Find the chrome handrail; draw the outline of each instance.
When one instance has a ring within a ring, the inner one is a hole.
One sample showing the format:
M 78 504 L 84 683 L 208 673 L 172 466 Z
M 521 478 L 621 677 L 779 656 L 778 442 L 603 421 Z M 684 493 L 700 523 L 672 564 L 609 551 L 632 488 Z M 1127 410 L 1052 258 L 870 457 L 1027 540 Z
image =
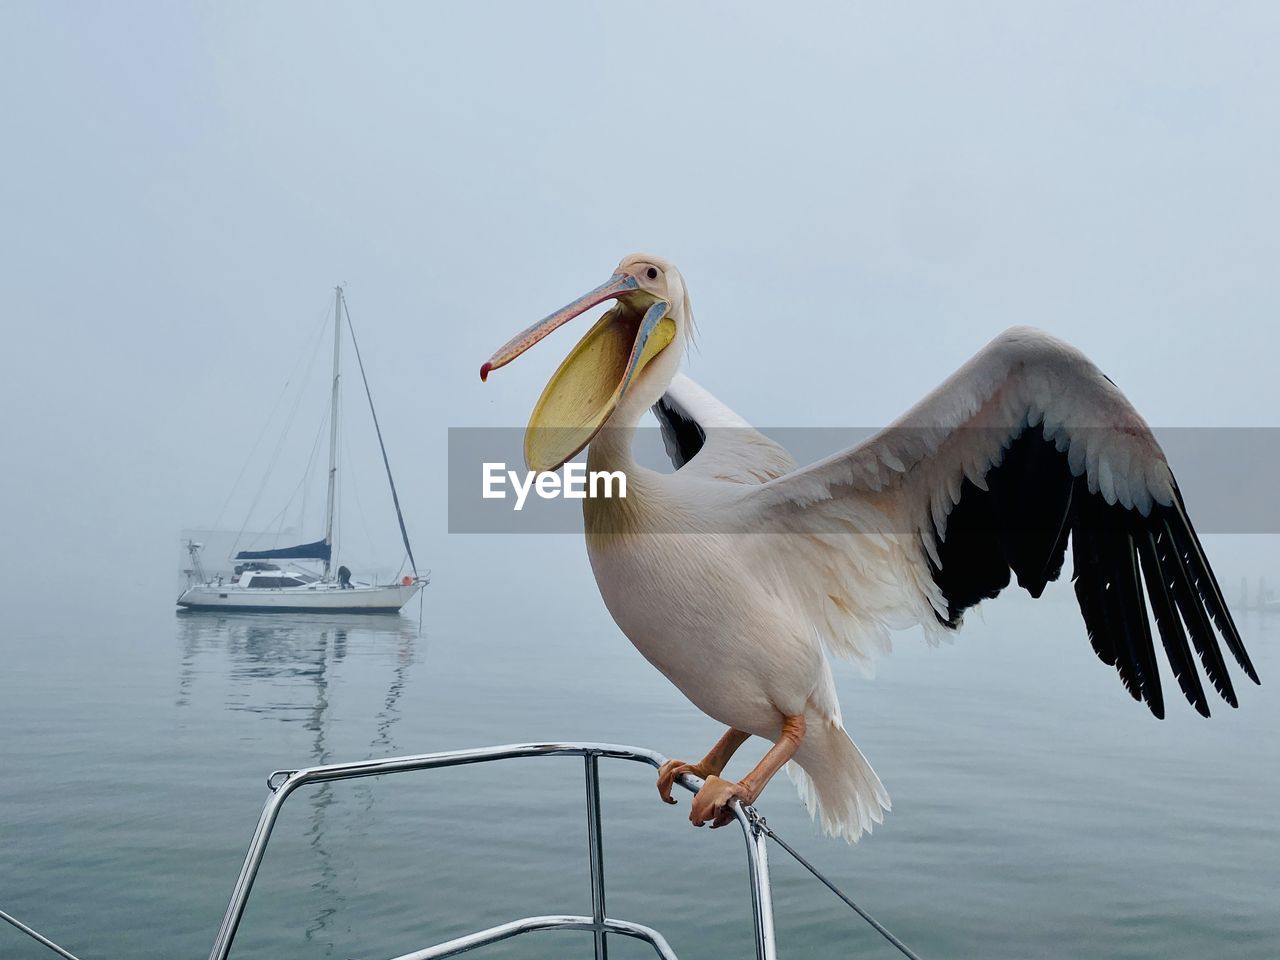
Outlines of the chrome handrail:
M 604 867 L 598 767 L 599 758 L 629 760 L 659 767 L 668 759 L 655 751 L 630 746 L 585 742 L 516 744 L 329 765 L 274 772 L 267 780 L 269 792 L 210 955 L 210 960 L 227 959 L 282 804 L 297 789 L 305 785 L 517 758 L 553 756 L 583 756 L 593 916 L 554 915 L 519 919 L 398 957 L 394 960 L 437 960 L 529 932 L 550 929 L 579 929 L 593 932 L 595 960 L 607 960 L 607 933 L 639 938 L 651 944 L 662 960 L 675 960 L 676 955 L 661 934 L 648 926 L 607 917 L 605 909 Z M 746 842 L 757 960 L 777 960 L 765 829 L 754 809 L 732 801 L 732 811 Z M 694 793 L 703 785 L 701 779 L 685 773 L 677 782 Z
M 2 910 L 0 910 L 0 920 L 5 922 L 66 960 L 79 960 L 76 956 L 40 933 Z

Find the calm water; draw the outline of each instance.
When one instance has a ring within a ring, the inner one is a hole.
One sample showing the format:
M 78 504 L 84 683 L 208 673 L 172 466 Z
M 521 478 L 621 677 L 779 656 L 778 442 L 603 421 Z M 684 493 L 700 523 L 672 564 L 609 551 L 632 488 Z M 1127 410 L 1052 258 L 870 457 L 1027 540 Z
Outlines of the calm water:
M 638 743 L 694 759 L 719 735 L 612 630 L 579 559 L 571 563 L 563 603 L 532 573 L 537 545 L 517 543 L 489 584 L 472 571 L 428 588 L 423 630 L 415 619 L 174 615 L 162 595 L 90 608 L 9 609 L 0 642 L 0 904 L 87 959 L 206 956 L 274 768 L 521 740 L 568 738 Z M 849 726 L 895 797 L 888 822 L 853 849 L 815 835 L 788 782 L 775 782 L 761 802 L 771 822 L 926 958 L 1274 958 L 1280 954 L 1280 723 L 1280 617 L 1243 613 L 1241 623 L 1267 687 L 1242 690 L 1243 708 L 1201 722 L 1188 707 L 1160 724 L 1127 699 L 1113 675 L 1095 661 L 1062 591 L 1046 601 L 1002 600 L 974 618 L 955 644 L 932 650 L 908 634 L 872 681 L 845 667 L 837 674 Z M 580 767 L 574 760 L 536 760 L 336 785 L 298 793 L 286 808 L 236 946 L 239 958 L 385 957 L 526 913 L 589 912 Z M 606 765 L 604 808 L 610 913 L 662 928 L 682 957 L 745 957 L 751 954 L 745 865 L 737 833 L 697 831 L 657 800 L 647 767 Z M 777 854 L 773 862 L 783 957 L 894 956 L 857 918 Z M 523 938 L 476 955 L 499 957 L 588 956 L 589 939 L 561 932 Z M 49 956 L 6 927 L 0 930 L 0 958 Z M 614 943 L 616 958 L 652 956 L 642 944 Z

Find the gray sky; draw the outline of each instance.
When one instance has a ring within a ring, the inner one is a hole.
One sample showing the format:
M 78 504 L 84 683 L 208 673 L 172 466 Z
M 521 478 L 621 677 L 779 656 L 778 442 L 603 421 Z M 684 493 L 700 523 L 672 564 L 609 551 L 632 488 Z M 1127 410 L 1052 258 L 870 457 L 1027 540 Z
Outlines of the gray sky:
M 214 518 L 288 372 L 311 337 L 334 282 L 346 282 L 418 553 L 465 598 L 543 555 L 557 558 L 575 591 L 590 581 L 580 544 L 567 537 L 506 547 L 445 534 L 444 433 L 450 425 L 519 426 L 576 332 L 562 332 L 482 387 L 476 368 L 511 333 L 605 278 L 622 254 L 645 249 L 674 258 L 689 281 L 702 340 L 689 372 L 758 425 L 880 424 L 903 410 L 1008 324 L 1045 326 L 1090 353 L 1155 425 L 1276 425 L 1280 214 L 1280 5 L 1206 4 L 238 4 L 8 3 L 0 5 L 0 114 L 4 119 L 0 252 L 4 280 L 0 439 L 0 590 L 38 599 L 61 589 L 41 571 L 80 561 L 116 572 L 139 598 L 170 588 L 177 530 Z M 374 462 L 360 488 L 370 520 L 386 513 Z M 399 556 L 389 515 L 381 541 Z

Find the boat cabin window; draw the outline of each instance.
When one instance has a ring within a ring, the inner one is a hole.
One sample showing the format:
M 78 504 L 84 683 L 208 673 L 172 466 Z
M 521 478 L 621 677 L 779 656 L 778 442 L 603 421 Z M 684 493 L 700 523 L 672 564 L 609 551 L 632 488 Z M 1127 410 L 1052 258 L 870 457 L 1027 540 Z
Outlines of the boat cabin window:
M 245 585 L 250 588 L 272 588 L 295 587 L 302 586 L 304 581 L 291 577 L 255 576 Z

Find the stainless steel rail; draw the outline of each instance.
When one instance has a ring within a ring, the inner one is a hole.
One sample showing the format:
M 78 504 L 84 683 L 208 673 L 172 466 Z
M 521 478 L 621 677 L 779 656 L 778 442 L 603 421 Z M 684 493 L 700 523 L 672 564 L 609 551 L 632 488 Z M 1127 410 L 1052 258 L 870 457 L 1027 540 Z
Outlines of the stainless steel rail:
M 74 955 L 51 940 L 0 909 L 0 920 L 5 922 L 66 960 L 79 960 Z
M 259 820 L 210 955 L 210 960 L 227 960 L 281 806 L 294 791 L 306 785 L 518 758 L 576 755 L 584 759 L 587 823 L 592 905 L 592 916 L 554 915 L 519 919 L 398 957 L 394 960 L 436 960 L 530 932 L 553 929 L 589 930 L 593 935 L 595 960 L 607 960 L 607 933 L 648 941 L 663 960 L 677 960 L 674 951 L 658 931 L 643 925 L 606 916 L 602 824 L 600 810 L 599 759 L 617 759 L 646 763 L 656 768 L 667 760 L 661 754 L 644 748 L 588 742 L 518 744 L 322 766 L 273 773 L 266 782 L 270 793 Z M 757 960 L 777 960 L 765 828 L 753 809 L 734 802 L 732 811 L 746 842 Z M 679 779 L 680 785 L 693 793 L 703 785 L 700 779 L 686 774 Z

